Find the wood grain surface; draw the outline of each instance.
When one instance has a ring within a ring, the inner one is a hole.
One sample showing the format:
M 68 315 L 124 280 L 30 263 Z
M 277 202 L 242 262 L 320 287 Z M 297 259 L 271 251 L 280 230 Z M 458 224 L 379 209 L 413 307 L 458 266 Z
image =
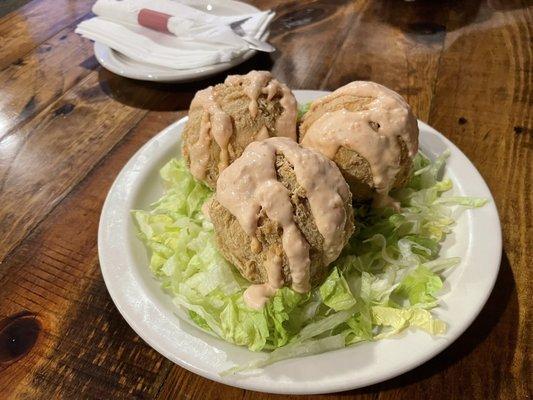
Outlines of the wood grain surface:
M 160 399 L 255 399 L 296 398 L 251 392 L 211 382 L 171 363 L 144 343 L 123 320 L 108 295 L 98 266 L 97 239 L 98 218 L 107 192 L 120 169 L 141 145 L 169 124 L 185 115 L 196 90 L 225 79 L 225 73 L 204 81 L 186 84 L 157 84 L 124 79 L 100 68 L 92 54 L 92 44 L 72 33 L 77 23 L 90 15 L 91 0 L 9 0 L 0 9 L 0 117 L 0 399 L 104 399 L 127 398 Z M 271 41 L 279 50 L 270 56 L 259 54 L 230 73 L 243 73 L 251 69 L 268 69 L 294 89 L 333 89 L 355 79 L 374 80 L 403 94 L 421 118 L 451 139 L 475 164 L 494 194 L 502 223 L 504 252 L 496 286 L 484 309 L 465 334 L 436 358 L 404 375 L 370 387 L 337 394 L 297 397 L 308 399 L 531 399 L 531 285 L 533 198 L 532 177 L 533 3 L 526 0 L 417 1 L 383 0 L 258 0 L 250 2 L 261 8 L 274 8 L 277 14 L 271 29 Z

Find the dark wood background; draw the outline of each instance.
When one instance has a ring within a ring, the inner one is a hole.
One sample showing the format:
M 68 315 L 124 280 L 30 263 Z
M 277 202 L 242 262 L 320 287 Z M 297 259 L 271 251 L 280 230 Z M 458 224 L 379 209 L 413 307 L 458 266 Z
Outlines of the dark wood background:
M 279 397 L 233 388 L 209 381 L 172 364 L 141 341 L 116 310 L 108 294 L 99 269 L 96 243 L 98 219 L 104 198 L 117 173 L 139 147 L 166 126 L 184 115 L 195 90 L 223 80 L 226 74 L 192 84 L 155 84 L 124 79 L 100 68 L 93 55 L 92 44 L 72 33 L 77 23 L 90 16 L 91 0 L 6 0 L 0 4 L 0 230 L 0 399 L 26 398 L 267 399 Z M 253 69 L 271 69 L 276 76 L 294 89 L 333 89 L 355 79 L 373 80 L 388 86 L 405 96 L 420 118 L 445 134 L 472 160 L 486 180 L 496 200 L 503 226 L 504 254 L 496 286 L 485 308 L 464 335 L 439 356 L 407 374 L 377 385 L 341 394 L 315 396 L 327 399 L 525 399 L 531 397 L 531 340 L 532 186 L 532 55 L 533 5 L 531 1 L 479 0 L 464 1 L 340 0 L 296 1 L 256 0 L 257 7 L 276 9 L 271 38 L 279 50 L 271 56 L 259 55 L 230 72 L 239 73 Z

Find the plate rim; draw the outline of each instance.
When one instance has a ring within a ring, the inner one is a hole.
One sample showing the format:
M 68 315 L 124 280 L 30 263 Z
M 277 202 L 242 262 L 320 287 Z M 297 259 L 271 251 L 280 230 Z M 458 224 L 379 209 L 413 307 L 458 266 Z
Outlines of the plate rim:
M 447 146 L 455 151 L 469 163 L 474 176 L 484 187 L 489 195 L 487 207 L 491 208 L 496 225 L 498 229 L 493 232 L 493 238 L 496 244 L 493 248 L 495 254 L 493 274 L 485 292 L 479 298 L 477 310 L 469 316 L 468 320 L 453 337 L 446 337 L 447 341 L 442 345 L 431 349 L 417 360 L 381 376 L 376 379 L 370 379 L 366 382 L 355 384 L 349 381 L 333 386 L 326 384 L 322 387 L 308 390 L 304 387 L 279 388 L 275 387 L 260 387 L 256 385 L 230 377 L 222 377 L 216 373 L 211 373 L 170 355 L 154 338 L 144 334 L 141 324 L 130 315 L 125 307 L 117 301 L 114 285 L 110 282 L 103 250 L 105 246 L 103 242 L 103 234 L 106 223 L 105 218 L 109 211 L 109 200 L 119 181 L 128 169 L 129 165 L 159 137 L 167 134 L 185 121 L 187 117 L 184 117 L 165 128 L 141 146 L 127 162 L 116 177 L 110 188 L 103 205 L 98 227 L 98 252 L 101 271 L 107 289 L 113 302 L 122 316 L 139 337 L 164 357 L 190 371 L 208 379 L 227 385 L 249 390 L 280 394 L 319 394 L 344 391 L 363 387 L 382 382 L 403 374 L 423 364 L 445 350 L 452 344 L 468 329 L 484 307 L 495 285 L 500 270 L 503 245 L 501 231 L 501 224 L 496 204 L 488 186 L 477 169 L 464 153 L 447 138 L 438 131 L 421 121 L 419 123 L 439 136 Z M 310 90 L 294 90 L 295 95 L 327 95 L 330 91 Z

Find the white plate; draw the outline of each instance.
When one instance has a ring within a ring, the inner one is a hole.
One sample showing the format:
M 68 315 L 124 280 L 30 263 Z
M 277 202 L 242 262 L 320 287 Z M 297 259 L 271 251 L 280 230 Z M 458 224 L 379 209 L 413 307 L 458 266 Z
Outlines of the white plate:
M 442 351 L 463 333 L 482 309 L 494 285 L 498 272 L 501 254 L 501 235 L 499 219 L 491 193 L 475 167 L 457 147 L 434 129 L 419 121 L 421 150 L 432 158 L 448 149 L 452 152 L 446 166 L 446 173 L 454 182 L 454 194 L 484 197 L 490 200 L 483 208 L 467 211 L 460 217 L 453 233 L 448 238 L 443 248 L 442 256 L 461 256 L 462 262 L 447 279 L 441 307 L 436 310 L 438 316 L 449 323 L 449 330 L 443 338 L 434 338 L 420 331 L 409 331 L 397 338 L 359 345 L 323 354 L 283 361 L 252 375 L 219 377 L 218 372 L 257 356 L 248 350 L 217 339 L 203 332 L 176 316 L 177 310 L 148 269 L 148 256 L 144 246 L 136 237 L 130 209 L 145 209 L 163 193 L 158 171 L 168 161 L 179 154 L 181 132 L 186 121 L 185 117 L 161 132 L 142 147 L 129 161 L 117 177 L 108 195 L 101 214 L 98 242 L 102 273 L 109 292 L 119 311 L 134 330 L 150 345 L 165 357 L 187 369 L 204 377 L 230 385 L 258 391 L 293 394 L 323 393 L 352 389 L 380 382 L 401 374 L 418 366 Z M 301 103 L 323 96 L 328 92 L 312 91 L 295 91 L 296 98 Z
M 187 82 L 197 80 L 211 76 L 240 64 L 253 56 L 257 52 L 254 50 L 250 50 L 229 62 L 219 63 L 204 67 L 185 70 L 172 69 L 136 61 L 120 53 L 101 43 L 94 42 L 94 49 L 95 56 L 99 63 L 105 68 L 118 75 L 138 80 L 168 82 Z M 202 11 L 212 13 L 216 15 L 237 15 L 258 12 L 260 10 L 253 6 L 239 1 L 227 0 L 205 0 L 197 1 L 190 0 L 183 2 Z M 267 37 L 269 33 L 266 33 L 263 38 Z

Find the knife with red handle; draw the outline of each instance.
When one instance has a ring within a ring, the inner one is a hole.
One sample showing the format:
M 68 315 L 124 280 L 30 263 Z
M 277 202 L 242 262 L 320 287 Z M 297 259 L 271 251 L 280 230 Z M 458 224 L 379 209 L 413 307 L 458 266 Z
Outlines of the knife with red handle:
M 144 8 L 139 11 L 137 18 L 138 24 L 147 28 L 161 32 L 166 33 L 171 33 L 168 28 L 168 22 L 172 15 Z

